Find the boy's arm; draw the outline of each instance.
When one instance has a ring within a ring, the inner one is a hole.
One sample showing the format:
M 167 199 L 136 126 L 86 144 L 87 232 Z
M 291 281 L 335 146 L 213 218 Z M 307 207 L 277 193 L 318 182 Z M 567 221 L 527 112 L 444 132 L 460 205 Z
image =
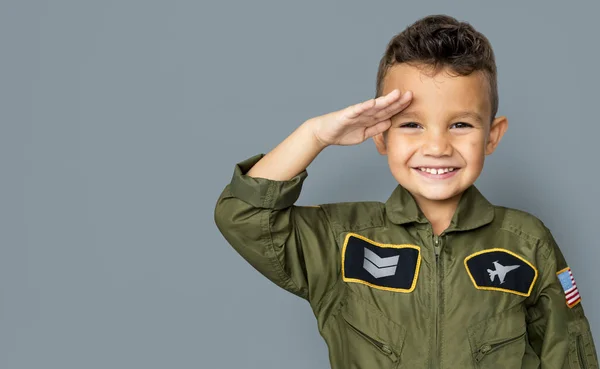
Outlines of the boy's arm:
M 291 179 L 304 171 L 320 152 L 325 149 L 328 145 L 320 141 L 314 133 L 315 131 L 316 120 L 312 119 L 307 121 L 299 127 L 288 137 L 270 152 L 263 157 L 254 165 L 250 169 L 246 174 L 251 177 L 255 177 L 279 181 L 287 181 Z
M 250 264 L 258 271 L 277 285 L 313 303 L 318 303 L 336 279 L 338 271 L 338 254 L 337 245 L 327 217 L 320 207 L 302 207 L 293 205 L 299 196 L 303 181 L 307 176 L 306 169 L 288 181 L 277 181 L 261 178 L 254 178 L 246 174 L 264 155 L 257 155 L 236 165 L 231 183 L 227 185 L 218 200 L 215 210 L 215 221 L 220 231 L 231 246 Z
M 412 92 L 408 91 L 402 94 L 396 89 L 387 94 L 376 99 L 371 99 L 328 114 L 309 119 L 250 169 L 246 175 L 280 181 L 288 180 L 305 170 L 308 166 L 325 147 L 332 145 L 354 145 L 362 143 L 367 139 L 385 131 L 391 126 L 391 117 L 407 107 L 412 99 Z
M 564 256 L 549 231 L 548 249 L 549 256 L 540 272 L 539 279 L 539 293 L 534 304 L 528 308 L 528 334 L 530 343 L 541 360 L 541 368 L 572 369 L 576 368 L 585 369 L 599 368 L 597 355 L 589 324 L 580 301 L 570 307 L 567 303 L 565 288 L 569 291 L 572 286 L 563 286 L 560 281 L 558 275 L 565 271 L 568 276 L 568 267 Z M 574 303 L 577 301 L 569 300 Z
M 307 121 L 267 155 L 257 155 L 236 165 L 232 180 L 219 197 L 215 210 L 215 222 L 221 233 L 239 254 L 264 276 L 284 289 L 310 301 L 319 300 L 337 276 L 337 247 L 327 218 L 320 207 L 298 207 L 294 205 L 300 194 L 302 185 L 307 175 L 306 168 L 326 146 L 320 143 L 313 134 L 312 121 Z
M 236 165 L 233 177 L 218 199 L 214 214 L 215 221 L 220 231 L 229 243 L 257 270 L 279 286 L 297 295 L 317 304 L 337 278 L 339 263 L 337 243 L 325 212 L 319 207 L 302 207 L 294 205 L 299 196 L 302 184 L 307 175 L 306 168 L 327 145 L 350 145 L 357 144 L 387 129 L 391 125 L 390 117 L 407 107 L 413 94 L 400 94 L 395 89 L 390 94 L 345 108 L 341 110 L 308 120 L 267 155 L 258 155 Z

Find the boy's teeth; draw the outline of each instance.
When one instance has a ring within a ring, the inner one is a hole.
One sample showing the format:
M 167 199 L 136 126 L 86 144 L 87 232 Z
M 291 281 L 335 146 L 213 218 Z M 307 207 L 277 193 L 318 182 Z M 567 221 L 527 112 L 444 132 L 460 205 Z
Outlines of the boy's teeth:
M 441 169 L 427 168 L 418 168 L 422 171 L 427 172 L 433 174 L 441 174 L 449 172 L 454 171 L 454 168 L 445 168 Z

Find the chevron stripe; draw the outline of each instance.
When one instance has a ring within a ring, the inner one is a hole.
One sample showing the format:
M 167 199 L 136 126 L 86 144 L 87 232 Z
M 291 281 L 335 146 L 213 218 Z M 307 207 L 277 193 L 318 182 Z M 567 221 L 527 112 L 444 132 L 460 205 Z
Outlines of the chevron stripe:
M 365 255 L 365 259 L 366 259 L 373 263 L 376 267 L 380 268 L 393 266 L 397 266 L 399 258 L 399 255 L 383 258 L 379 256 L 369 249 L 365 248 L 364 251 Z
M 369 249 L 365 248 L 364 251 L 364 257 L 363 268 L 373 276 L 373 277 L 378 278 L 395 275 L 399 259 L 399 255 L 383 258 L 379 256 Z

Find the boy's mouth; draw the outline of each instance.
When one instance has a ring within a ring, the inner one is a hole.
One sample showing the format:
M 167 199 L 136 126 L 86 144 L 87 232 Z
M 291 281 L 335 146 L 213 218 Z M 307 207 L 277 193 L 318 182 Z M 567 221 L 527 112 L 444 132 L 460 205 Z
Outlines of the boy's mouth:
M 444 179 L 449 178 L 455 175 L 461 168 L 455 167 L 444 167 L 440 168 L 422 167 L 416 167 L 411 169 L 413 169 L 421 175 L 428 178 L 439 179 Z
M 436 175 L 439 174 L 443 174 L 454 171 L 460 169 L 455 167 L 439 168 L 438 168 L 418 167 L 417 168 L 413 168 L 415 169 L 432 174 Z

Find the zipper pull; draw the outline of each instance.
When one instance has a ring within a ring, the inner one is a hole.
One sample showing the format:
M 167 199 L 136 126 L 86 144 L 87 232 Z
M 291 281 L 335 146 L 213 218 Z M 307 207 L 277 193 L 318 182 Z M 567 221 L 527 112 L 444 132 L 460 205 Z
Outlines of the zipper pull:
M 475 359 L 477 362 L 481 361 L 486 354 L 490 351 L 492 347 L 488 344 L 486 344 L 480 348 L 475 357 Z
M 384 344 L 381 348 L 384 353 L 390 357 L 390 359 L 394 361 L 394 362 L 397 361 L 398 358 L 390 347 Z

